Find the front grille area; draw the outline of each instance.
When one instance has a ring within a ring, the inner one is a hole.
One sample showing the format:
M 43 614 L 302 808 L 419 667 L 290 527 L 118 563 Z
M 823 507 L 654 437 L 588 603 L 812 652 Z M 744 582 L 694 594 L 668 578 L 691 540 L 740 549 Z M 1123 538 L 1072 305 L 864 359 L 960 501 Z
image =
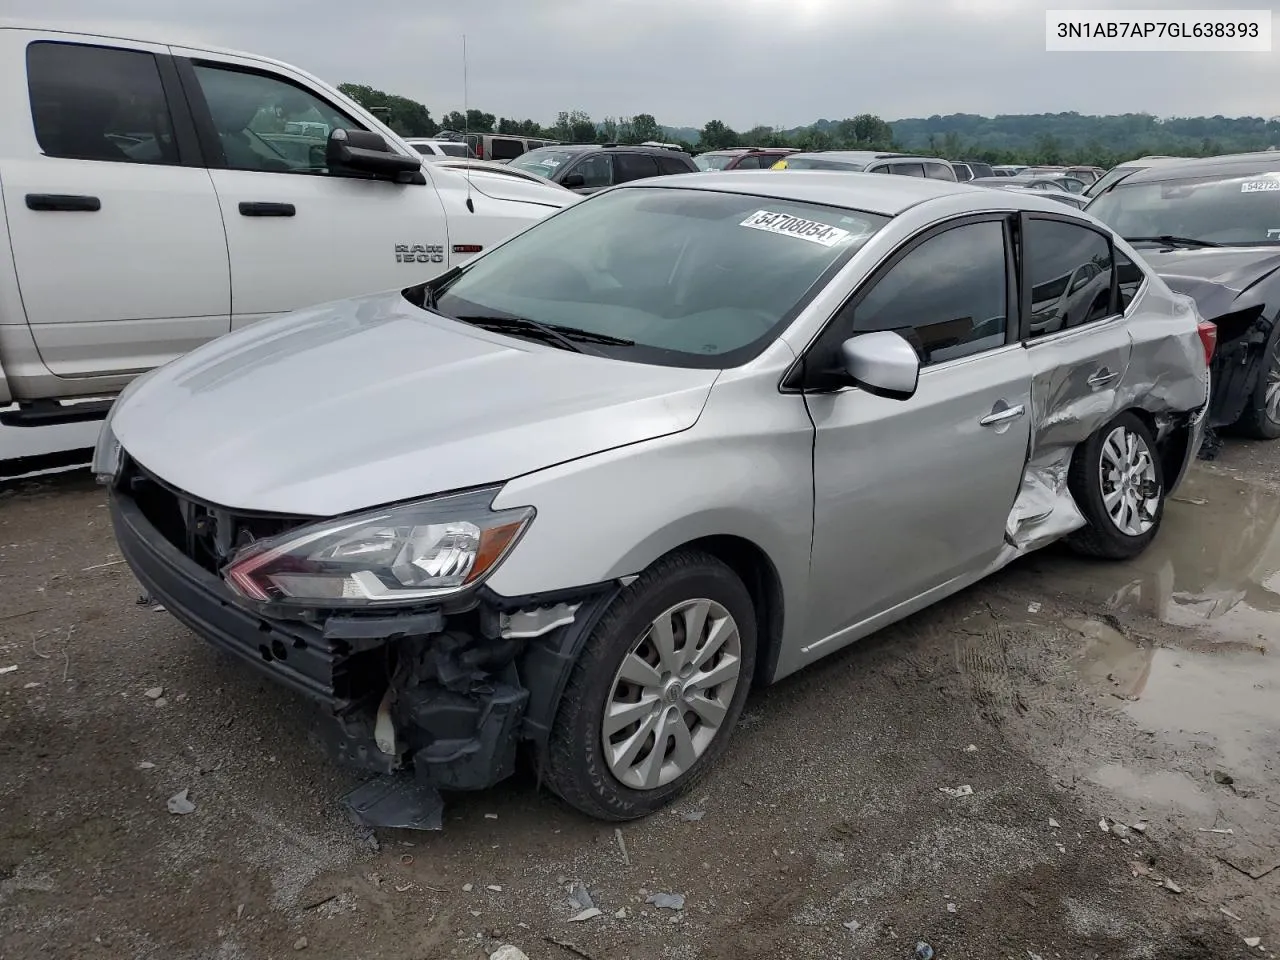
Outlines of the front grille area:
M 171 487 L 126 456 L 118 482 L 119 492 L 133 500 L 144 516 L 165 539 L 206 570 L 216 574 L 236 551 L 257 540 L 275 536 L 308 522 L 313 518 L 233 511 L 192 497 Z

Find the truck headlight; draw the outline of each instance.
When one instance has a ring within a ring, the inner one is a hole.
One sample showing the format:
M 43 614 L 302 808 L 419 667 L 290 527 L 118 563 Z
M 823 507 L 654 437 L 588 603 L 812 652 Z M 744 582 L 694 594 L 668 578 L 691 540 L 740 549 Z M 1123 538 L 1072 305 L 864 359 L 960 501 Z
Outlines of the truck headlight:
M 255 542 L 234 555 L 222 574 L 231 588 L 250 600 L 308 606 L 344 606 L 412 603 L 447 597 L 477 585 L 500 564 L 535 516 L 531 507 L 494 511 L 490 507 L 500 488 L 493 488 L 396 505 L 360 514 L 302 526 L 279 536 Z

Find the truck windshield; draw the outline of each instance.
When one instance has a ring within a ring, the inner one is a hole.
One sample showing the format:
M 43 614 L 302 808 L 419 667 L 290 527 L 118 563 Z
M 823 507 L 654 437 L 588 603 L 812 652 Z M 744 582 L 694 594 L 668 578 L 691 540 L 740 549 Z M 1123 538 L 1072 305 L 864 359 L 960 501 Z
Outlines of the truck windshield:
M 1239 245 L 1280 245 L 1280 170 L 1225 177 L 1221 175 L 1192 177 L 1137 183 L 1127 180 L 1092 201 L 1086 209 L 1124 237 L 1177 237 L 1214 244 Z
M 680 366 L 723 368 L 747 362 L 777 336 L 837 268 L 890 219 L 885 216 L 820 205 L 730 193 L 655 187 L 622 187 L 578 203 L 536 225 L 477 260 L 425 301 L 438 313 L 458 319 L 517 318 L 597 336 L 602 342 L 598 352 L 621 359 Z

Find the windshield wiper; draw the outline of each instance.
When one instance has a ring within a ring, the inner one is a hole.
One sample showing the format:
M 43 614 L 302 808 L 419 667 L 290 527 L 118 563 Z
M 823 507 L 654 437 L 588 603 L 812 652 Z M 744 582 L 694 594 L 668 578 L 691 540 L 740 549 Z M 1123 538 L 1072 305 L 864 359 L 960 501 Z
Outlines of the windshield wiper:
M 1160 235 L 1158 236 L 1134 237 L 1124 237 L 1126 241 L 1132 243 L 1146 242 L 1159 243 L 1172 247 L 1201 248 L 1211 248 L 1224 246 L 1219 243 L 1172 235 Z
M 583 342 L 622 346 L 634 346 L 634 341 L 570 327 L 544 323 L 524 317 L 489 315 L 459 315 L 454 319 L 499 332 L 535 334 L 547 341 L 567 350 L 599 356 L 598 351 L 585 349 L 578 344 Z

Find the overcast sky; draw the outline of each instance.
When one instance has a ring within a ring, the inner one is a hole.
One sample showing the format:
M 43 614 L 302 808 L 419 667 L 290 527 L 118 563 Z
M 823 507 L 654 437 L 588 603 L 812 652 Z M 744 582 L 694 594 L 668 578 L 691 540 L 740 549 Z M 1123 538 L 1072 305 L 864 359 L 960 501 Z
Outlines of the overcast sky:
M 740 130 L 761 124 L 786 127 L 869 112 L 887 119 L 954 113 L 1149 112 L 1162 116 L 1280 114 L 1280 52 L 1227 54 L 1046 53 L 1044 11 L 1065 8 L 1151 8 L 1280 9 L 1280 0 L 1200 0 L 1196 2 L 1127 0 L 652 0 L 367 0 L 359 6 L 347 0 L 111 0 L 3 0 L 2 15 L 61 25 L 70 22 L 240 49 L 295 63 L 331 83 L 361 82 L 424 102 L 436 117 L 463 105 L 462 35 L 467 37 L 470 106 L 505 116 L 551 121 L 559 110 L 583 109 L 596 118 L 647 112 L 670 126 L 698 126 L 715 117 Z

